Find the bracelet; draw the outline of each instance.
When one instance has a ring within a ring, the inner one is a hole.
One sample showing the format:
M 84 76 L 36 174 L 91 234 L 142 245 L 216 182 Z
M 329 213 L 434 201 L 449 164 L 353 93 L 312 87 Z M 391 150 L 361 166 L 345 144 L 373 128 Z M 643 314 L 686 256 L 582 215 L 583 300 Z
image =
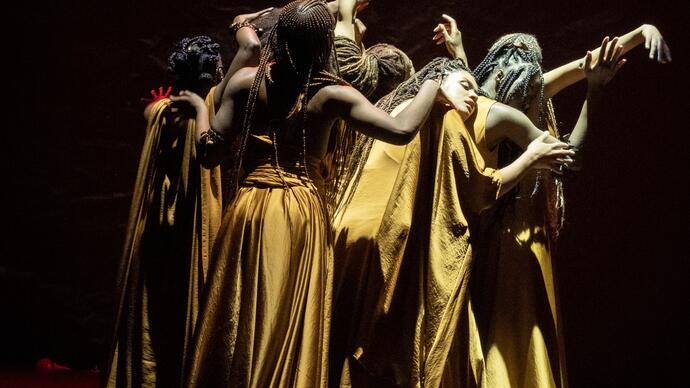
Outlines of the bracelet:
M 260 32 L 259 28 L 257 28 L 255 24 L 252 23 L 247 21 L 242 21 L 244 22 L 236 22 L 232 24 L 231 23 L 230 30 L 231 28 L 233 34 L 236 34 L 239 30 L 240 29 L 244 27 L 248 27 L 252 28 L 255 32 Z
M 205 145 L 218 144 L 225 142 L 225 138 L 219 133 L 210 127 L 209 129 L 205 131 L 200 134 L 200 140 L 201 144 Z

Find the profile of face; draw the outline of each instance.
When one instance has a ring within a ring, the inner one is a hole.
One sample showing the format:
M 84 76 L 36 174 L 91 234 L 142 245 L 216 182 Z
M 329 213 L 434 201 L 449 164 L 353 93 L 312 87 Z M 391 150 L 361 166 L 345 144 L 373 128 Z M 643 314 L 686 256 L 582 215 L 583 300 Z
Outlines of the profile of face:
M 453 106 L 459 113 L 462 119 L 465 120 L 476 110 L 478 96 L 477 92 L 478 88 L 476 81 L 470 72 L 460 70 L 449 74 L 445 78 L 441 87 L 445 96 Z

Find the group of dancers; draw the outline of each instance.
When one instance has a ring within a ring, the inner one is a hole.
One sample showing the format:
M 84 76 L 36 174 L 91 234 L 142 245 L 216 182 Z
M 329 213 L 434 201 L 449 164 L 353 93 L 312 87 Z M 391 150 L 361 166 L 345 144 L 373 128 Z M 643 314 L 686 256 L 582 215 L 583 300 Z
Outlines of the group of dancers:
M 366 387 L 370 386 L 461 387 L 567 387 L 565 357 L 551 251 L 564 220 L 562 174 L 578 169 L 591 118 L 602 113 L 606 85 L 626 61 L 621 55 L 643 42 L 653 61 L 670 62 L 670 50 L 656 27 L 646 24 L 618 38 L 604 38 L 600 47 L 553 71 L 542 70 L 542 51 L 535 36 L 522 33 L 507 34 L 495 42 L 483 60 L 471 70 L 457 22 L 445 14 L 432 32 L 434 42 L 449 51 L 417 70 L 405 52 L 384 42 L 365 48 L 362 41 L 366 28 L 357 17 L 370 3 L 362 0 L 297 0 L 286 5 L 236 17 L 231 27 L 239 49 L 225 71 L 218 44 L 205 35 L 179 41 L 168 60 L 174 86 L 152 91 L 154 99 L 145 109 L 148 126 L 136 180 L 118 282 L 118 306 L 109 363 L 103 382 L 107 387 Z M 557 125 L 551 98 L 569 85 L 587 79 L 587 94 L 576 126 L 564 136 Z

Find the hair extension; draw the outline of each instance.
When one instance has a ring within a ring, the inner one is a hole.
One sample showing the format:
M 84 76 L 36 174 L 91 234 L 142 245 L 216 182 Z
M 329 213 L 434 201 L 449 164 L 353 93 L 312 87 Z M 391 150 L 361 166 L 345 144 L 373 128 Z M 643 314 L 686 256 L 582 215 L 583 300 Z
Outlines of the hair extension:
M 522 102 L 520 109 L 526 113 L 528 109 L 530 84 L 535 78 L 539 83 L 539 94 L 537 98 L 539 109 L 536 125 L 540 128 L 547 128 L 556 137 L 560 137 L 552 101 L 544 97 L 544 85 L 542 63 L 542 51 L 537 40 L 532 34 L 515 33 L 502 36 L 494 43 L 485 57 L 475 69 L 473 73 L 479 84 L 484 84 L 497 68 L 504 70 L 504 76 L 496 90 L 495 95 L 491 95 L 483 89 L 480 90 L 481 94 L 508 105 L 515 97 Z M 546 196 L 548 225 L 554 242 L 563 224 L 565 211 L 562 181 L 560 177 L 548 173 L 546 178 L 539 172 L 532 194 L 533 196 L 543 185 Z M 508 157 L 511 162 L 520 151 L 510 144 L 503 142 L 499 154 L 503 154 L 502 158 Z M 504 207 L 515 199 L 515 190 L 512 195 L 505 196 L 502 202 Z
M 175 44 L 172 52 L 168 58 L 168 71 L 174 78 L 173 84 L 177 90 L 190 90 L 200 95 L 205 95 L 217 81 L 216 76 L 221 57 L 219 44 L 215 42 L 208 36 L 197 36 L 184 38 Z
M 471 72 L 459 59 L 437 58 L 431 61 L 419 71 L 377 102 L 376 106 L 385 111 L 390 113 L 403 102 L 417 95 L 423 83 L 430 79 L 438 79 L 450 73 L 461 70 Z M 344 187 L 340 187 L 338 191 L 340 195 L 337 202 L 336 211 L 341 213 L 351 201 L 354 193 L 359 183 L 364 166 L 368 158 L 375 139 L 371 137 L 358 133 L 355 139 L 345 171 Z M 349 190 L 345 192 L 349 183 Z
M 411 77 L 415 72 L 413 63 L 409 57 L 400 49 L 392 45 L 384 43 L 380 43 L 366 49 L 366 54 L 376 58 L 378 70 L 378 81 L 375 89 L 371 95 L 371 99 L 376 101 L 392 91 L 399 85 Z
M 284 94 L 298 93 L 292 106 L 270 106 L 271 115 L 281 119 L 286 119 L 301 113 L 302 161 L 304 172 L 308 175 L 306 160 L 306 106 L 310 98 L 324 86 L 334 84 L 347 84 L 342 79 L 328 71 L 329 60 L 333 52 L 333 34 L 334 20 L 321 0 L 293 1 L 281 9 L 277 22 L 267 36 L 268 46 L 263 50 L 258 69 L 250 90 L 241 131 L 239 152 L 232 171 L 234 182 L 234 193 L 238 189 L 243 160 L 246 149 L 247 140 L 251 130 L 257 97 L 261 86 L 269 70 L 269 60 L 275 59 L 275 65 L 271 67 L 271 81 L 278 92 Z M 283 177 L 279 162 L 278 139 L 280 134 L 275 132 L 276 128 L 271 127 L 274 151 L 274 162 L 279 174 Z

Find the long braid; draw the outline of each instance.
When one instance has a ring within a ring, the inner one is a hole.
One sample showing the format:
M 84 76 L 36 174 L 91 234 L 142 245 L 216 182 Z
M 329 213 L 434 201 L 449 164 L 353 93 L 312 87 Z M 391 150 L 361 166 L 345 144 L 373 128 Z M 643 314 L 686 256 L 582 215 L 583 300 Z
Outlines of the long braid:
M 230 196 L 232 198 L 239 188 L 239 183 L 244 155 L 248 138 L 251 128 L 257 97 L 259 93 L 261 84 L 265 76 L 268 63 L 271 57 L 271 50 L 266 48 L 262 53 L 256 75 L 252 83 L 247 101 L 244 118 L 240 135 L 240 145 L 239 152 L 234 162 L 233 170 L 231 174 L 234 186 Z M 274 27 L 269 34 L 269 43 L 271 39 L 276 32 Z
M 504 71 L 504 76 L 493 95 L 481 88 L 480 93 L 497 101 L 507 104 L 516 99 L 523 104 L 518 108 L 526 113 L 528 109 L 530 87 L 530 83 L 536 79 L 539 86 L 536 102 L 539 106 L 535 124 L 540 128 L 548 128 L 554 137 L 559 137 L 559 133 L 555 113 L 551 99 L 546 99 L 544 95 L 544 85 L 542 63 L 542 51 L 536 38 L 530 34 L 514 33 L 499 38 L 492 46 L 486 56 L 474 70 L 475 77 L 480 85 L 485 84 L 497 68 Z M 561 178 L 547 172 L 548 177 L 544 177 L 542 172 L 539 172 L 531 196 L 535 195 L 543 184 L 546 195 L 548 225 L 551 232 L 551 236 L 555 241 L 564 221 L 564 204 L 563 187 Z M 516 155 L 518 150 L 508 145 L 502 145 L 503 152 L 508 154 L 511 161 Z M 515 199 L 515 192 L 510 196 L 505 196 L 502 207 L 512 202 L 511 197 Z
M 380 99 L 375 105 L 389 114 L 403 102 L 417 95 L 423 83 L 430 79 L 438 79 L 445 75 L 460 70 L 471 72 L 460 60 L 445 58 L 435 58 L 388 94 Z M 336 212 L 341 213 L 351 201 L 361 178 L 362 173 L 375 139 L 371 137 L 358 133 L 355 138 L 353 147 L 350 154 L 345 173 L 344 185 L 340 189 L 340 196 L 337 203 Z

